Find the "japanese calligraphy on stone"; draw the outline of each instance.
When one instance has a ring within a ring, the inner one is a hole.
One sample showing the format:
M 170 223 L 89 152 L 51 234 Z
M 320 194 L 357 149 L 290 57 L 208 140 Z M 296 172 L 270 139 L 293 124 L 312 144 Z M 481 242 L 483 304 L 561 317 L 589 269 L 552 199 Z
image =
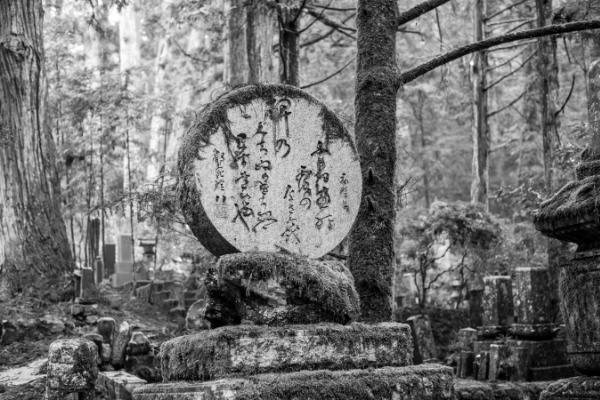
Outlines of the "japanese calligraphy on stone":
M 342 241 L 351 228 L 358 211 L 362 186 L 358 157 L 349 137 L 336 132 L 325 132 L 321 110 L 323 106 L 303 98 L 276 97 L 275 101 L 258 98 L 245 105 L 233 105 L 227 110 L 227 128 L 219 127 L 206 146 L 201 147 L 194 166 L 196 184 L 204 211 L 218 232 L 232 245 L 240 251 L 277 251 L 283 249 L 293 253 L 316 257 L 326 254 Z

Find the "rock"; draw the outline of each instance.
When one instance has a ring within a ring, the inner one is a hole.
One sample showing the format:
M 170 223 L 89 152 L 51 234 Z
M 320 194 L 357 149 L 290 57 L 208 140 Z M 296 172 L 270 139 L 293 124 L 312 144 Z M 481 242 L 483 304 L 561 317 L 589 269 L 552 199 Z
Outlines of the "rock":
M 99 373 L 96 387 L 99 392 L 109 399 L 130 400 L 132 399 L 132 393 L 135 388 L 144 386 L 147 382 L 144 380 L 134 375 L 121 371 L 105 371 Z
M 459 379 L 455 381 L 455 388 L 456 400 L 535 400 L 539 399 L 540 393 L 550 384 L 546 382 L 487 382 Z
M 124 320 L 119 326 L 118 330 L 114 335 L 112 344 L 111 363 L 116 369 L 124 365 L 125 361 L 125 354 L 127 346 L 131 338 L 131 328 L 129 324 Z
M 88 333 L 83 336 L 83 338 L 89 340 L 94 343 L 97 349 L 98 355 L 98 363 L 100 364 L 102 363 L 101 352 L 102 347 L 103 343 L 102 344 L 103 339 L 101 335 L 97 333 Z
M 600 398 L 600 377 L 587 377 L 581 376 L 560 380 L 549 385 L 541 394 L 540 400 L 587 400 Z
M 209 321 L 204 318 L 205 313 L 207 308 L 207 300 L 201 299 L 194 302 L 189 308 L 186 315 L 186 329 L 191 330 L 199 330 L 210 329 L 211 325 Z
M 327 322 L 348 323 L 356 319 L 360 312 L 359 300 L 350 271 L 341 262 L 311 260 L 304 257 L 275 253 L 266 253 L 257 252 L 231 254 L 221 257 L 216 268 L 209 271 L 205 282 L 210 300 L 205 315 L 212 327 L 238 324 L 244 319 L 260 325 L 279 325 Z
M 334 324 L 301 325 L 282 327 L 244 326 L 224 327 L 192 335 L 179 337 L 165 342 L 161 345 L 160 358 L 162 375 L 165 380 L 205 380 L 250 375 L 267 372 L 281 372 L 325 368 L 333 370 L 389 366 L 404 366 L 412 363 L 412 343 L 409 326 L 405 324 L 389 323 L 370 325 L 356 323 L 347 326 Z
M 240 399 L 249 400 L 288 400 L 292 399 L 313 400 L 359 400 L 367 399 L 390 400 L 405 399 L 452 400 L 454 395 L 452 369 L 435 365 L 423 365 L 424 366 L 391 367 L 378 369 L 335 371 L 319 370 L 280 374 L 271 374 L 252 376 L 245 379 L 227 379 L 203 383 L 189 383 L 181 382 L 145 385 L 134 390 L 134 400 L 158 400 L 163 399 L 176 400 L 193 399 L 236 400 Z
M 321 257 L 336 247 L 351 229 L 361 200 L 362 180 L 358 155 L 352 139 L 340 120 L 322 104 L 300 89 L 284 85 L 250 85 L 232 91 L 222 96 L 202 111 L 185 135 L 179 151 L 179 196 L 183 215 L 190 228 L 206 249 L 218 256 L 239 251 L 278 251 L 283 248 L 286 252 Z
M 137 331 L 132 333 L 131 338 L 127 346 L 126 354 L 134 356 L 137 355 L 143 355 L 148 354 L 151 350 L 151 345 L 148 339 L 144 333 L 139 331 Z
M 417 315 L 408 318 L 407 321 L 411 328 L 414 348 L 414 361 L 416 365 L 437 358 L 437 348 L 435 343 L 431 326 L 428 316 L 424 315 Z
M 7 388 L 19 386 L 28 384 L 37 380 L 44 379 L 46 378 L 45 371 L 42 371 L 43 367 L 47 363 L 47 359 L 38 359 L 22 367 L 9 369 L 8 370 L 0 371 L 0 386 Z
M 49 353 L 47 369 L 47 392 L 50 399 L 54 400 L 63 399 L 65 395 L 72 393 L 86 393 L 93 392 L 96 379 L 98 375 L 97 359 L 98 355 L 97 347 L 90 341 L 85 339 L 63 339 L 53 342 L 49 347 Z
M 95 315 L 89 315 L 87 316 L 86 316 L 85 320 L 87 324 L 92 325 L 96 324 L 99 319 L 99 317 Z
M 97 322 L 97 329 L 99 334 L 102 335 L 104 343 L 112 343 L 116 325 L 114 318 L 106 317 L 102 317 Z

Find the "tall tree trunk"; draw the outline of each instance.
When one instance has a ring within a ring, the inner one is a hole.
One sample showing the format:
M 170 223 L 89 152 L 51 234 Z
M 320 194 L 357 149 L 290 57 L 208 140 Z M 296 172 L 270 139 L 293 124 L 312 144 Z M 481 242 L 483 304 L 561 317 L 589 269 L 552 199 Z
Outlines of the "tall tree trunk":
M 359 212 L 350 236 L 348 266 L 353 274 L 360 297 L 362 319 L 368 321 L 386 321 L 392 318 L 392 280 L 395 262 L 394 241 L 395 200 L 394 175 L 396 156 L 395 138 L 396 134 L 396 94 L 398 87 L 392 82 L 397 73 L 395 44 L 398 11 L 396 0 L 359 0 L 357 10 L 357 70 L 355 108 L 356 112 L 355 130 L 363 177 L 363 193 Z
M 558 89 L 558 66 L 556 58 L 556 39 L 549 37 L 543 37 L 538 40 L 538 68 L 541 114 L 541 122 L 543 149 L 544 179 L 545 192 L 549 195 L 553 192 L 552 185 L 552 173 L 553 155 L 555 144 L 553 138 L 557 135 L 558 123 L 556 113 L 556 105 L 555 100 Z M 536 10 L 538 27 L 544 27 L 552 14 L 552 0 L 536 0 Z
M 146 169 L 146 180 L 151 183 L 156 181 L 161 172 L 160 169 L 164 166 L 162 162 L 163 158 L 163 150 L 166 146 L 165 142 L 168 138 L 165 134 L 167 129 L 168 119 L 167 115 L 168 109 L 167 105 L 163 102 L 166 94 L 165 80 L 170 52 L 169 38 L 165 37 L 160 40 L 158 45 L 155 69 L 154 92 L 155 103 L 154 110 L 151 120 L 149 144 L 149 162 Z
M 246 11 L 246 39 L 248 70 L 248 83 L 272 83 L 276 81 L 275 77 L 273 61 L 273 38 L 275 31 L 276 14 L 273 8 L 268 6 L 263 0 L 251 0 Z
M 226 84 L 233 87 L 245 84 L 270 83 L 275 81 L 272 46 L 275 29 L 275 9 L 260 0 L 250 0 L 246 2 L 236 2 L 232 0 L 226 0 L 225 5 L 226 24 L 225 77 Z
M 486 88 L 487 84 L 486 73 L 488 65 L 486 51 L 476 52 L 472 65 L 473 95 L 473 152 L 472 175 L 471 202 L 484 204 L 486 210 L 489 209 L 488 193 L 489 183 L 489 168 L 488 161 L 490 141 L 487 119 L 488 100 Z M 474 14 L 473 18 L 474 28 L 474 40 L 477 41 L 484 39 L 484 17 L 486 10 L 486 0 L 474 0 Z
M 0 293 L 7 296 L 12 291 L 29 287 L 38 289 L 41 295 L 58 282 L 73 268 L 72 256 L 68 244 L 65 227 L 60 211 L 60 196 L 55 161 L 55 148 L 46 119 L 46 87 L 42 33 L 43 13 L 42 0 L 13 0 L 0 2 L 0 210 Z
M 234 87 L 248 83 L 248 65 L 246 39 L 246 12 L 245 8 L 241 2 L 233 0 L 225 0 L 224 5 L 226 24 L 225 68 L 224 75 L 224 81 L 228 86 Z
M 295 86 L 299 86 L 299 18 L 302 11 L 296 0 L 288 0 L 285 7 L 279 7 L 279 51 L 280 59 L 279 66 L 280 82 L 286 84 Z

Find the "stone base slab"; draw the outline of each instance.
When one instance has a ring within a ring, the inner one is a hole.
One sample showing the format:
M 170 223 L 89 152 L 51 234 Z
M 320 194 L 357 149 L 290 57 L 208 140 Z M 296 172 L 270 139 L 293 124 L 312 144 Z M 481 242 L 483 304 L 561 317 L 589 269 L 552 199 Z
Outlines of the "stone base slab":
M 542 392 L 551 383 L 547 382 L 483 382 L 471 380 L 458 379 L 455 383 L 455 395 L 456 400 L 491 400 L 495 399 L 502 400 L 537 400 Z
M 378 369 L 339 371 L 305 371 L 292 373 L 256 375 L 245 379 L 229 379 L 200 383 L 175 382 L 171 383 L 147 385 L 134 390 L 133 400 L 288 400 L 292 399 L 313 400 L 359 400 L 370 399 L 387 400 L 408 399 L 431 400 L 453 400 L 454 392 L 452 369 L 438 365 L 424 365 L 393 368 L 389 367 Z
M 572 378 L 560 380 L 549 385 L 545 391 L 541 395 L 540 400 L 585 400 L 600 399 L 600 377 L 588 377 L 581 376 Z
M 96 390 L 102 393 L 107 399 L 132 400 L 132 392 L 135 388 L 146 385 L 146 381 L 134 375 L 121 371 L 106 371 L 99 373 L 96 383 Z
M 551 381 L 576 376 L 577 374 L 574 368 L 571 364 L 567 364 L 563 365 L 559 365 L 544 367 L 530 368 L 529 373 L 530 379 L 536 381 Z
M 510 326 L 509 331 L 512 336 L 523 339 L 534 340 L 539 340 L 552 339 L 556 335 L 557 325 L 549 323 L 545 324 L 523 324 L 515 323 Z
M 219 328 L 192 335 L 178 337 L 162 344 L 160 354 L 161 371 L 164 381 L 206 381 L 229 377 L 238 377 L 273 372 L 287 372 L 322 369 L 337 370 L 406 366 L 412 364 L 412 343 L 409 325 L 397 323 L 384 323 L 372 325 L 356 323 L 349 325 L 327 324 L 303 325 L 292 325 L 284 327 L 273 327 L 246 325 Z

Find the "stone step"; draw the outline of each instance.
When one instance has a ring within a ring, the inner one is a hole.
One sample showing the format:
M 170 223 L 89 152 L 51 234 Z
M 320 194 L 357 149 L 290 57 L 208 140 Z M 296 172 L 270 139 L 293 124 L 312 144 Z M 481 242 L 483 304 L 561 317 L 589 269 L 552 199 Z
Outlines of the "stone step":
M 105 371 L 99 373 L 96 382 L 96 390 L 103 394 L 104 398 L 111 399 L 117 399 L 128 400 L 132 399 L 132 393 L 135 388 L 143 386 L 147 384 L 146 381 L 136 376 L 123 371 Z
M 408 399 L 433 400 L 450 400 L 454 398 L 453 376 L 451 368 L 429 364 L 416 366 L 398 367 L 389 367 L 378 369 L 335 371 L 320 370 L 289 373 L 257 375 L 242 379 L 225 379 L 208 382 L 178 382 L 146 385 L 135 389 L 133 393 L 133 400 L 222 400 L 255 399 L 283 400 L 296 399 L 301 400 L 357 400 L 372 399 L 385 400 Z
M 531 381 L 546 381 L 555 380 L 572 377 L 578 375 L 575 370 L 571 364 L 566 364 L 564 365 L 560 365 L 545 367 L 540 367 L 530 368 L 529 373 Z
M 357 323 L 349 325 L 325 324 L 293 325 L 282 327 L 272 327 L 249 325 L 229 326 L 206 331 L 196 334 L 175 338 L 162 344 L 160 354 L 162 375 L 165 382 L 185 380 L 189 381 L 206 380 L 243 376 L 272 372 L 286 372 L 304 370 L 326 369 L 337 370 L 411 365 L 412 361 L 412 343 L 409 325 L 397 323 L 385 323 L 370 325 Z

